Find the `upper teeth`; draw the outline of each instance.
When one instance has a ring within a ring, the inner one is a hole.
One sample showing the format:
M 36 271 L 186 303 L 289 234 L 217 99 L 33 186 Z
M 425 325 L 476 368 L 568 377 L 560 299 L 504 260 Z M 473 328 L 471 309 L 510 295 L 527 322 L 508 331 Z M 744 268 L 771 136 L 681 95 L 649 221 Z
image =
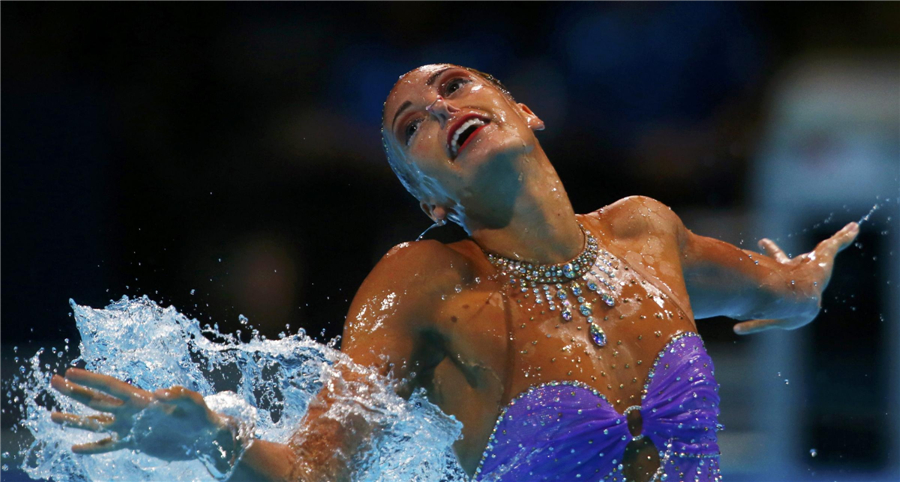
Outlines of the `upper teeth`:
M 456 155 L 459 149 L 459 144 L 458 142 L 461 134 L 467 129 L 473 126 L 479 125 L 478 126 L 484 125 L 487 123 L 483 120 L 478 118 L 472 118 L 461 125 L 455 132 L 452 138 L 451 145 L 452 150 L 454 155 Z

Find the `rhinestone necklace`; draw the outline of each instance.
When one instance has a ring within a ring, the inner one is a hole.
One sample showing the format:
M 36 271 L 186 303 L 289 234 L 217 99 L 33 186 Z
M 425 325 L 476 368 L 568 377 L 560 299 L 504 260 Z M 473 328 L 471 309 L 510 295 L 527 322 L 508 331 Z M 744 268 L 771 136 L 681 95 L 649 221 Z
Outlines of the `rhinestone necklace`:
M 550 311 L 559 311 L 562 318 L 566 321 L 573 320 L 574 299 L 577 303 L 577 311 L 585 318 L 590 327 L 591 340 L 598 346 L 605 346 L 607 341 L 606 334 L 593 317 L 593 305 L 583 297 L 585 289 L 596 293 L 609 308 L 615 305 L 615 269 L 611 261 L 612 255 L 605 250 L 598 247 L 597 240 L 582 224 L 578 223 L 585 239 L 584 250 L 572 260 L 566 263 L 538 265 L 526 262 L 514 260 L 486 252 L 488 259 L 503 275 L 509 276 L 511 285 L 518 285 L 522 293 L 533 292 L 537 305 L 546 305 Z M 556 288 L 554 293 L 551 286 Z

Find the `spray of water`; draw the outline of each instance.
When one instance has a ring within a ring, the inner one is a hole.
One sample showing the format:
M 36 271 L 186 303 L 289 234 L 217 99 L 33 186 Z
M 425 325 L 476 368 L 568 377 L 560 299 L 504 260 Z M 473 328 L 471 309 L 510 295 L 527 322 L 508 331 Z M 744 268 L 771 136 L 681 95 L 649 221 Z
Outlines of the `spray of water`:
M 183 315 L 173 307 L 163 308 L 146 297 L 133 300 L 125 297 L 101 310 L 71 303 L 81 338 L 80 355 L 72 364 L 122 379 L 148 390 L 180 384 L 203 395 L 211 408 L 255 421 L 257 438 L 285 443 L 299 424 L 312 398 L 332 379 L 347 369 L 363 374 L 368 381 L 362 396 L 347 396 L 326 415 L 336 418 L 362 415 L 377 430 L 356 458 L 355 481 L 410 481 L 467 480 L 452 451 L 452 445 L 460 436 L 461 424 L 427 401 L 421 391 L 404 400 L 394 393 L 395 385 L 360 366 L 332 347 L 313 341 L 302 332 L 269 340 L 255 333 L 247 343 Z M 15 402 L 24 416 L 19 425 L 27 429 L 35 440 L 20 450 L 20 466 L 31 478 L 60 480 L 157 481 L 213 480 L 197 461 L 168 462 L 128 450 L 89 456 L 72 454 L 70 446 L 106 437 L 57 425 L 50 420 L 50 409 L 85 415 L 97 413 L 49 389 L 51 375 L 65 371 L 62 352 L 40 350 L 20 367 L 20 373 L 6 384 L 9 393 L 16 392 Z
M 439 227 L 444 225 L 444 223 L 439 221 L 431 225 L 416 238 L 416 241 L 420 241 L 426 234 L 427 233 L 434 228 Z
M 875 203 L 868 213 L 861 217 L 857 224 L 862 225 L 863 222 L 868 222 L 871 217 L 881 206 L 879 203 Z M 889 202 L 889 199 L 885 200 Z

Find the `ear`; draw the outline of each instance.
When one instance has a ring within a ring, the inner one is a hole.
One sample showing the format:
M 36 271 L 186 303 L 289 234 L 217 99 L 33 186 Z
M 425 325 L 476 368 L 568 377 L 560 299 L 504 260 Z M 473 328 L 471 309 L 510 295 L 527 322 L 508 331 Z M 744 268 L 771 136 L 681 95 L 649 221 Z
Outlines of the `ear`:
M 440 225 L 446 224 L 447 220 L 446 218 L 448 213 L 445 208 L 432 204 L 421 202 L 420 207 L 425 214 L 436 223 Z
M 543 121 L 526 105 L 522 103 L 518 103 L 519 108 L 522 110 L 525 115 L 528 126 L 534 131 L 540 131 L 545 129 L 545 125 Z

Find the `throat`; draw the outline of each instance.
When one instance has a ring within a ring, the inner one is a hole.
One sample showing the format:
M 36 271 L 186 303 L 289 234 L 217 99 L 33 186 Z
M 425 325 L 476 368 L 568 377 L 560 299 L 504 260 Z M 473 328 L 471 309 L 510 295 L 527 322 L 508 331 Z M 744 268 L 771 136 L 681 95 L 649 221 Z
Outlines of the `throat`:
M 498 229 L 481 229 L 472 233 L 472 237 L 483 250 L 515 261 L 527 262 L 533 264 L 555 264 L 568 262 L 577 257 L 586 247 L 585 237 L 573 213 L 568 222 L 538 223 L 515 222 Z

